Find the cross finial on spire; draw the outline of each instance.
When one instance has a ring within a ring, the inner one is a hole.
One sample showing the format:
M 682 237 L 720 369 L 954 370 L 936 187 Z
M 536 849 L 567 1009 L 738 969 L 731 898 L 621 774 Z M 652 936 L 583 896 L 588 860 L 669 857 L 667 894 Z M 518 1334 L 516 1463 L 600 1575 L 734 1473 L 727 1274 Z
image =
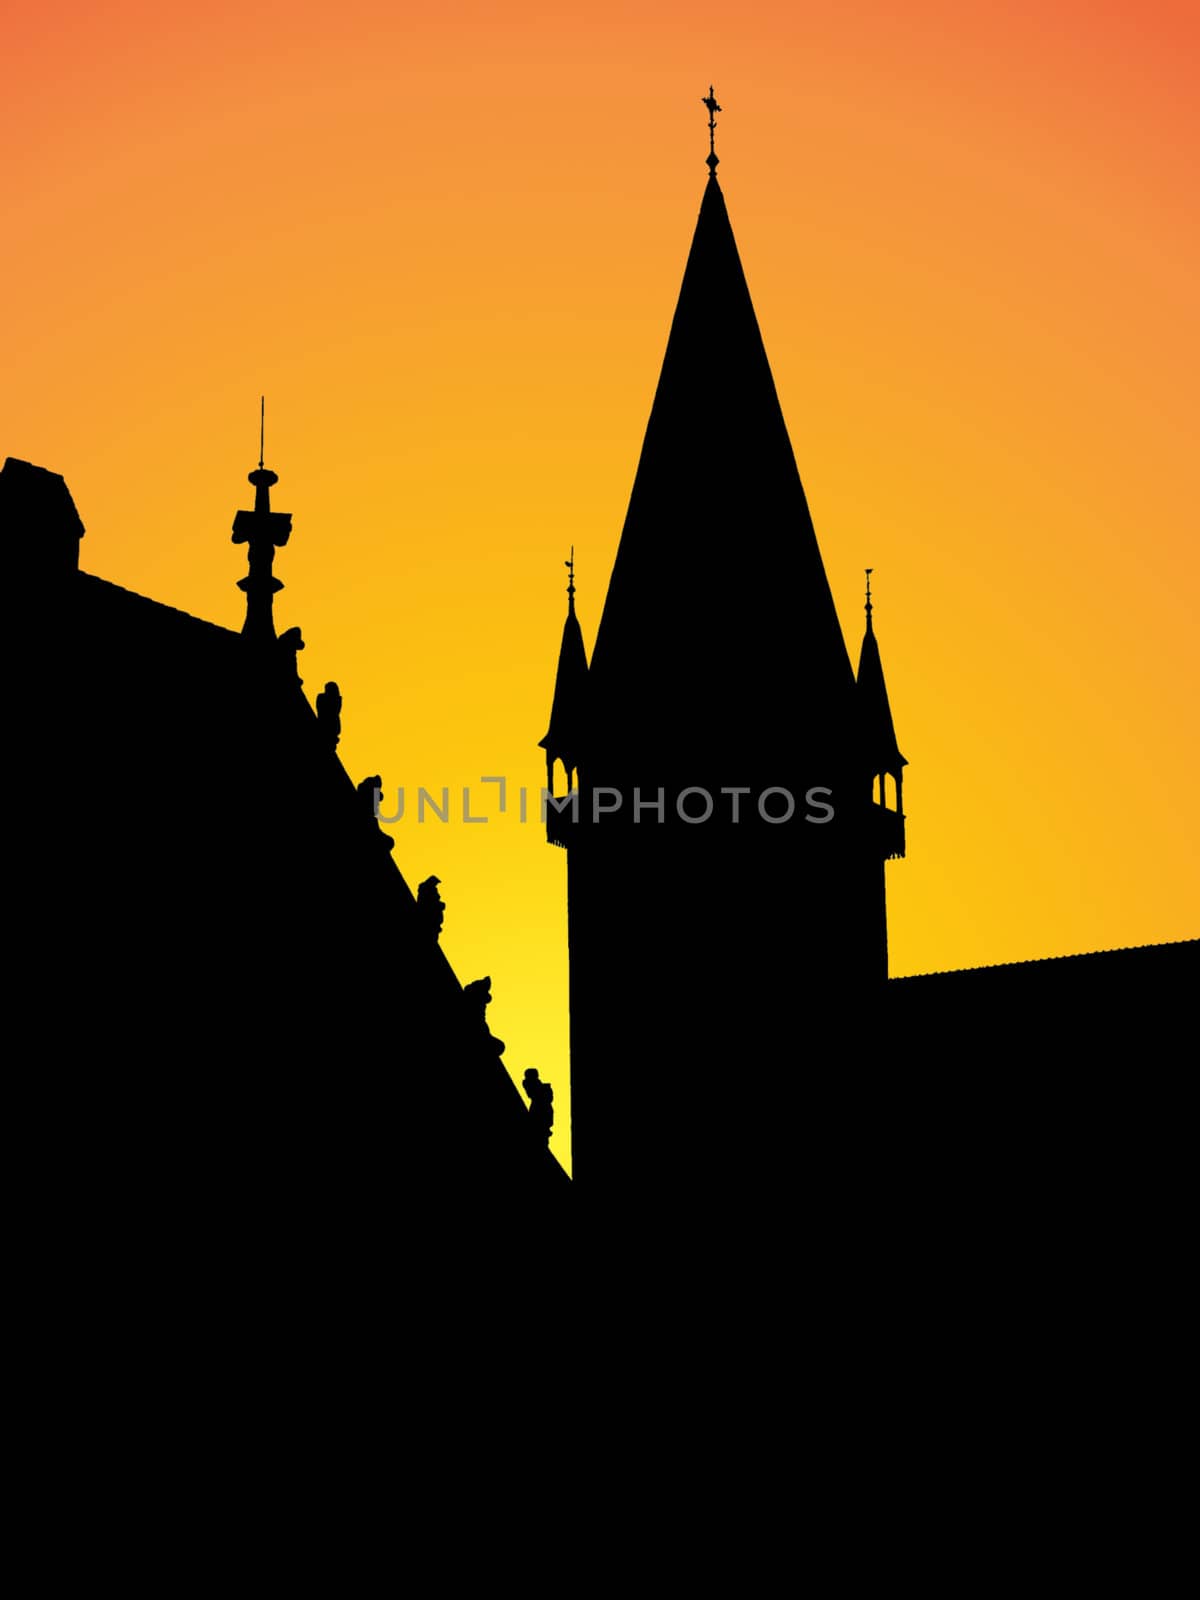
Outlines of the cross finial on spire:
M 715 178 L 716 170 L 719 160 L 715 152 L 715 129 L 716 125 L 715 114 L 723 109 L 716 101 L 713 87 L 710 83 L 708 95 L 702 99 L 702 103 L 707 109 L 709 113 L 710 155 L 705 159 L 710 171 L 710 177 Z
M 865 569 L 866 579 L 866 602 L 865 607 L 867 618 L 867 625 L 869 631 L 871 629 L 873 608 L 871 596 L 870 578 L 874 569 L 869 568 Z
M 573 612 L 574 607 L 575 585 L 575 573 L 574 548 L 572 544 L 570 558 L 563 563 L 569 570 L 569 579 L 567 591 L 569 600 L 569 609 Z

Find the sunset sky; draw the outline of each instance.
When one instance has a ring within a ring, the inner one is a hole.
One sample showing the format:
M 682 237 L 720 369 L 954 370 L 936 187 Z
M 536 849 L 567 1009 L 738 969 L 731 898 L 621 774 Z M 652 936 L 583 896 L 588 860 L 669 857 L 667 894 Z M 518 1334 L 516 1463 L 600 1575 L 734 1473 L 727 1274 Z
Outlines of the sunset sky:
M 436 871 L 448 906 L 443 943 L 462 980 L 492 975 L 491 1023 L 515 1075 L 535 1064 L 559 1094 L 558 1154 L 567 1159 L 565 857 L 477 782 L 486 773 L 537 788 L 572 544 L 585 639 L 593 639 L 707 170 L 704 92 L 716 84 L 722 185 L 850 649 L 857 661 L 864 566 L 874 566 L 875 615 L 906 772 L 909 858 L 887 868 L 892 970 L 901 974 L 1178 939 L 1200 934 L 1197 570 L 1197 9 L 1193 3 L 1078 0 L 614 3 L 130 3 L 43 1 L 8 16 L 3 65 L 4 324 L 0 450 L 64 473 L 86 527 L 84 568 L 213 621 L 240 627 L 245 556 L 229 539 L 257 455 L 258 395 L 267 394 L 266 454 L 295 533 L 277 562 L 279 626 L 302 625 L 306 690 L 335 677 L 344 695 L 342 756 L 355 779 L 381 771 L 386 790 L 472 786 L 488 825 L 395 823 L 396 859 L 411 885 Z M 67 773 L 75 790 L 103 775 Z

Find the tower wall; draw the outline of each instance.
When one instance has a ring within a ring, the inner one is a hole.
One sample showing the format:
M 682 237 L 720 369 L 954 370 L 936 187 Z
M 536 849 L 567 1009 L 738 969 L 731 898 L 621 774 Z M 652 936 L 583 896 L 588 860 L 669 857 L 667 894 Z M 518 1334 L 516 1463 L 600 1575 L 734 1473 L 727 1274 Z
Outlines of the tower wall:
M 866 808 L 835 823 L 762 824 L 700 824 L 580 825 L 569 859 L 569 909 L 573 1166 L 580 1188 L 602 1201 L 660 1200 L 681 1187 L 719 1206 L 722 1195 L 791 1180 L 801 1103 L 825 1073 L 843 1074 L 863 1058 L 887 977 L 883 858 L 871 846 L 872 817 Z

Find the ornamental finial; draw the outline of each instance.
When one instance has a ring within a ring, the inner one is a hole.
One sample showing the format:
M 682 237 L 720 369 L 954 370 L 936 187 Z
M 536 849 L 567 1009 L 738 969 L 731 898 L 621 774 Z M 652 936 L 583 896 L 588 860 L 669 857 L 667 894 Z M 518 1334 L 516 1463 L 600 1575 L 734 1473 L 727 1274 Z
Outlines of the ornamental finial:
M 723 109 L 716 101 L 713 87 L 710 83 L 708 95 L 702 99 L 702 103 L 707 109 L 709 113 L 710 155 L 705 159 L 710 171 L 710 177 L 715 178 L 716 170 L 719 160 L 715 152 L 715 129 L 716 125 L 715 114 Z

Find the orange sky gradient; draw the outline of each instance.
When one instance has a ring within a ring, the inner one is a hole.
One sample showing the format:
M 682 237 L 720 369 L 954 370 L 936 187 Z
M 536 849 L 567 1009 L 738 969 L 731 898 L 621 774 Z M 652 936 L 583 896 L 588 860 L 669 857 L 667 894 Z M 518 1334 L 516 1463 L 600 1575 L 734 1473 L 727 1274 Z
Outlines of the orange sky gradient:
M 258 395 L 267 393 L 267 458 L 295 533 L 277 562 L 279 627 L 302 624 L 306 690 L 336 677 L 345 697 L 341 754 L 353 777 L 454 790 L 492 773 L 536 789 L 565 600 L 563 558 L 576 546 L 580 616 L 591 647 L 706 175 L 705 89 L 717 85 L 722 184 L 853 659 L 862 633 L 862 567 L 875 567 L 876 620 L 906 771 L 909 859 L 887 868 L 892 969 L 900 974 L 1191 937 L 1199 932 L 1196 578 L 1197 164 L 1196 7 L 1167 3 L 845 4 L 404 4 L 89 3 L 30 6 L 7 21 L 4 71 L 5 321 L 0 450 L 65 473 L 86 526 L 86 569 L 217 622 L 240 627 L 245 556 L 229 539 L 257 454 Z M 557 1153 L 567 1160 L 565 857 L 476 787 L 488 825 L 396 823 L 396 858 L 411 886 L 436 871 L 448 906 L 443 944 L 464 982 L 488 972 L 511 1071 L 536 1064 L 558 1091 Z M 64 773 L 68 794 L 104 775 Z

